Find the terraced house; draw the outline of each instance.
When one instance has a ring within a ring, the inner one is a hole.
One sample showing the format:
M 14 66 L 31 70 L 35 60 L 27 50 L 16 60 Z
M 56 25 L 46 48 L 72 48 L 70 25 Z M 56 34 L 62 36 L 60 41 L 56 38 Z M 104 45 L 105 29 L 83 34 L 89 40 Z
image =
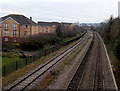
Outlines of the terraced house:
M 30 17 L 30 19 L 26 17 L 23 15 L 10 14 L 10 15 L 5 16 L 1 18 L 2 20 L 0 23 L 2 40 L 4 42 L 13 42 L 18 43 L 20 42 L 20 38 L 35 34 L 39 33 L 38 32 L 38 28 L 37 24 L 33 21 L 32 22 L 32 17 Z
M 51 22 L 40 22 L 39 20 L 38 24 L 38 28 L 39 34 L 52 33 L 54 33 L 56 29 L 56 28 L 55 24 Z

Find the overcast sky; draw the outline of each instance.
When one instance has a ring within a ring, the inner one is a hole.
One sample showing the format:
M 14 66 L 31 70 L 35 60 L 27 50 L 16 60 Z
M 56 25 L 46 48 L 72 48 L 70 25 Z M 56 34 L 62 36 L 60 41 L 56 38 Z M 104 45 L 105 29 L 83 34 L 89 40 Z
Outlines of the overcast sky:
M 22 14 L 28 17 L 30 17 L 31 16 L 33 20 L 37 22 L 38 21 L 50 21 L 67 22 L 77 22 L 79 21 L 80 23 L 95 22 L 101 22 L 107 19 L 112 15 L 115 17 L 119 16 L 118 15 L 118 1 L 120 0 L 0 0 L 0 17 L 2 17 L 9 14 Z

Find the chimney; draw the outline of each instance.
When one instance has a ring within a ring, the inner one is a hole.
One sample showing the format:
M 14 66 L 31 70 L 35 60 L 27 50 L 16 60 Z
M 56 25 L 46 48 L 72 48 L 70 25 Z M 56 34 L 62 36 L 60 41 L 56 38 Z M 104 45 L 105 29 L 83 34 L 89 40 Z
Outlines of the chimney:
M 32 20 L 32 17 L 30 17 L 30 20 Z

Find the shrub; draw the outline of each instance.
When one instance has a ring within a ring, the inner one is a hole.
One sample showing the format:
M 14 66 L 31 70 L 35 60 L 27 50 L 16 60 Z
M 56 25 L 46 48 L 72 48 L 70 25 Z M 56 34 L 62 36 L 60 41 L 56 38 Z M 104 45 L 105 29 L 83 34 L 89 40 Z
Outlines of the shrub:
M 20 54 L 19 57 L 22 58 L 26 58 L 26 55 L 24 54 Z
M 3 52 L 2 55 L 2 57 L 9 57 L 10 58 L 19 57 L 19 55 L 17 53 L 13 52 Z
M 59 42 L 61 39 L 58 37 L 57 36 L 54 32 L 53 34 L 49 34 L 39 35 L 35 35 L 24 38 L 21 39 L 21 45 L 20 43 L 21 49 L 26 50 L 33 50 L 43 48 L 43 47 L 45 44 L 49 44 L 53 45 Z
M 116 42 L 114 51 L 117 58 L 120 60 L 120 38 L 118 38 Z

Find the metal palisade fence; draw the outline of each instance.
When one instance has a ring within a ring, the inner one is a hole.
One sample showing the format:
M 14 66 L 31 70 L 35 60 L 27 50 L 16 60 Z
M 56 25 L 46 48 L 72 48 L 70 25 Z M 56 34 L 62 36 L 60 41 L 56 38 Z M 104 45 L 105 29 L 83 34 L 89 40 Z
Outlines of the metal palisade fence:
M 82 35 L 72 40 L 68 41 L 67 42 L 55 45 L 48 49 L 41 51 L 34 55 L 30 57 L 23 58 L 18 61 L 16 61 L 10 64 L 3 66 L 2 67 L 2 76 L 4 77 L 13 72 L 14 72 L 20 68 L 24 67 L 29 64 L 35 61 L 43 56 L 45 56 L 63 47 L 71 43 L 72 42 L 76 41 L 77 40 L 83 36 L 86 32 L 85 31 Z

